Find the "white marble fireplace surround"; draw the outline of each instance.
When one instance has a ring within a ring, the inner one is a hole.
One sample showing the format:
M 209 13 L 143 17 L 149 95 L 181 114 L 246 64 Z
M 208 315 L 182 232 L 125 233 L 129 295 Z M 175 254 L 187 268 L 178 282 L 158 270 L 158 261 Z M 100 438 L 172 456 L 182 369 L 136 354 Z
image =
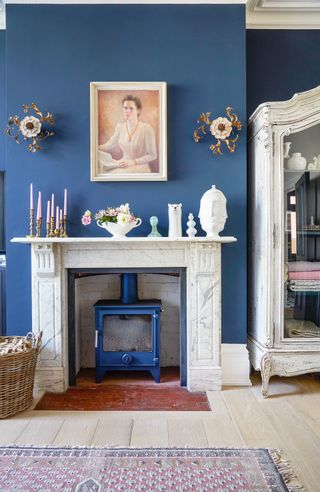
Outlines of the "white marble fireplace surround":
M 31 244 L 32 279 L 32 328 L 35 333 L 43 330 L 43 347 L 38 361 L 36 381 L 39 387 L 49 391 L 60 392 L 65 391 L 68 386 L 68 368 L 67 271 L 71 268 L 166 268 L 179 267 L 186 268 L 187 290 L 186 288 L 187 334 L 187 387 L 191 391 L 220 390 L 222 382 L 221 355 L 221 244 L 235 242 L 235 237 L 222 237 L 217 240 L 202 237 L 192 238 L 150 238 L 128 238 L 121 240 L 110 238 L 14 238 L 11 242 Z

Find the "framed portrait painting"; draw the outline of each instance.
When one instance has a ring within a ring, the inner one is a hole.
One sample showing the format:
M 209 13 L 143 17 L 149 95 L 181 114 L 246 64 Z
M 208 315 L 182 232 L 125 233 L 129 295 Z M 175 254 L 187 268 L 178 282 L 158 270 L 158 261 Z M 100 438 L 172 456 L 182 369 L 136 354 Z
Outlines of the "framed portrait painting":
M 167 181 L 167 157 L 166 82 L 91 82 L 90 86 L 91 106 L 91 181 Z

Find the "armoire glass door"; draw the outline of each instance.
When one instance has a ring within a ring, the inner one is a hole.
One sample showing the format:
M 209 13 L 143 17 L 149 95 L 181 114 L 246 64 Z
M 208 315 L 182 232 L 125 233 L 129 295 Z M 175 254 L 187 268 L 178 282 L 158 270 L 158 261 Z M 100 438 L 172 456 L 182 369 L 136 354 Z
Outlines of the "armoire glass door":
M 314 126 L 292 134 L 284 139 L 283 147 L 284 153 L 284 283 L 284 309 L 283 338 L 287 340 L 312 339 L 320 337 L 320 124 Z

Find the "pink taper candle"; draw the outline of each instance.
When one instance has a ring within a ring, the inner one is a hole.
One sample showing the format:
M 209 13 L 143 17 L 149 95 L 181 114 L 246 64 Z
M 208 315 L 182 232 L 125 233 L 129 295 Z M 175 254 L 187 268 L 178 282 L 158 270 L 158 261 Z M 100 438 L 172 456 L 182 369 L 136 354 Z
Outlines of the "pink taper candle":
M 59 218 L 60 218 L 59 213 L 59 208 L 57 205 L 56 210 L 56 228 L 58 231 L 60 227 L 60 223 Z
M 63 213 L 65 217 L 67 214 L 67 189 L 64 189 L 64 208 Z
M 51 216 L 53 219 L 55 215 L 54 210 L 54 195 L 52 192 L 51 203 Z
M 34 209 L 33 194 L 33 185 L 31 182 L 30 187 L 30 209 Z
M 49 223 L 50 223 L 50 202 L 48 199 L 47 204 L 47 213 L 46 222 Z
M 36 215 L 37 220 L 41 218 L 42 218 L 42 213 L 41 196 L 41 192 L 39 191 L 38 195 L 37 212 L 37 217 Z

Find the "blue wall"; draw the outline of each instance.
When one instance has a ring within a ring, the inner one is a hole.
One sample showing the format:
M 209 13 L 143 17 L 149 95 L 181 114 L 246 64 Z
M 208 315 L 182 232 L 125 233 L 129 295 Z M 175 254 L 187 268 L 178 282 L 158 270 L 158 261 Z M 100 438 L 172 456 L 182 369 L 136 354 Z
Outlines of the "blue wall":
M 7 181 L 8 325 L 9 333 L 24 333 L 30 329 L 31 318 L 30 265 L 30 246 L 10 244 L 9 239 L 15 236 L 24 236 L 28 231 L 28 191 L 31 180 L 46 200 L 53 191 L 62 204 L 63 187 L 68 187 L 70 198 L 70 215 L 69 236 L 96 236 L 105 235 L 94 225 L 88 229 L 81 226 L 80 219 L 84 209 L 96 210 L 106 205 L 129 202 L 133 211 L 145 221 L 135 234 L 144 236 L 149 232 L 148 217 L 158 215 L 162 233 L 167 231 L 167 202 L 183 202 L 183 224 L 191 210 L 197 217 L 201 195 L 213 184 L 223 190 L 228 200 L 229 217 L 224 234 L 238 237 L 237 244 L 223 246 L 223 342 L 242 343 L 246 342 L 246 134 L 243 130 L 235 155 L 227 153 L 222 157 L 212 157 L 207 144 L 195 144 L 191 138 L 199 112 L 212 111 L 216 116 L 223 114 L 226 106 L 231 105 L 245 122 L 245 9 L 239 5 L 187 5 L 183 6 L 171 5 L 107 5 L 99 6 L 7 5 L 7 110 L 10 115 L 21 113 L 21 104 L 34 102 L 56 115 L 56 136 L 45 143 L 45 150 L 34 155 L 26 151 L 26 146 L 7 140 Z M 91 183 L 89 175 L 90 156 L 89 119 L 89 81 L 161 81 L 168 82 L 168 159 L 169 181 L 164 183 Z
M 247 100 L 248 116 L 250 116 L 259 104 L 269 101 L 277 101 L 290 99 L 294 93 L 312 89 L 320 84 L 320 30 L 247 30 Z
M 6 30 L 0 30 L 0 123 L 1 127 L 0 136 L 0 170 L 5 170 L 5 135 L 3 129 L 6 125 L 6 93 L 5 95 L 6 87 L 6 46 L 5 42 L 6 38 Z
M 4 129 L 6 125 L 6 56 L 5 31 L 1 29 L 0 34 L 0 128 Z M 3 129 L 0 133 L 0 252 L 3 252 L 5 249 L 5 233 L 4 210 L 4 180 L 5 160 L 5 135 Z

